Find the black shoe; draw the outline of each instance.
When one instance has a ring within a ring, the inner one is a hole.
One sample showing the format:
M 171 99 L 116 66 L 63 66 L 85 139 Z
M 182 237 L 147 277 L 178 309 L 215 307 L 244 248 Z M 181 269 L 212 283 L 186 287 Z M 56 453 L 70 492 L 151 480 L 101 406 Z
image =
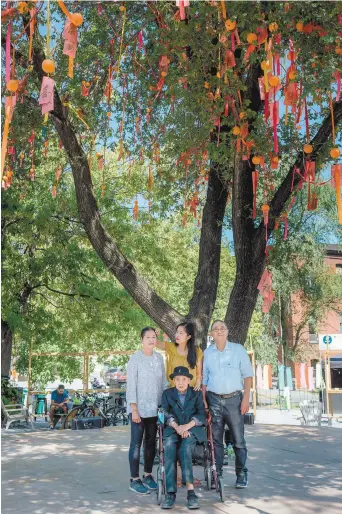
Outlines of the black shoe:
M 248 478 L 247 473 L 243 472 L 238 475 L 237 476 L 235 487 L 236 488 L 246 488 L 248 484 Z
M 163 509 L 171 509 L 175 503 L 176 499 L 176 494 L 174 493 L 167 493 L 164 501 L 162 502 L 161 507 Z
M 130 490 L 139 494 L 149 494 L 150 492 L 148 488 L 144 485 L 140 479 L 132 480 L 131 478 L 130 482 L 130 486 L 129 488 Z
M 190 509 L 197 509 L 199 508 L 198 503 L 198 498 L 195 493 L 194 491 L 188 491 L 187 498 L 187 507 Z

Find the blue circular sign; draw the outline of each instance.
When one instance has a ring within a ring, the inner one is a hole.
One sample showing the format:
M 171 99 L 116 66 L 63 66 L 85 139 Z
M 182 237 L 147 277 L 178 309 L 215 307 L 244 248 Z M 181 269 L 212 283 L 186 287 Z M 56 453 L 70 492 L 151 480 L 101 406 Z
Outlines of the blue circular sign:
M 332 343 L 332 337 L 329 335 L 325 335 L 323 338 L 323 343 L 328 345 Z

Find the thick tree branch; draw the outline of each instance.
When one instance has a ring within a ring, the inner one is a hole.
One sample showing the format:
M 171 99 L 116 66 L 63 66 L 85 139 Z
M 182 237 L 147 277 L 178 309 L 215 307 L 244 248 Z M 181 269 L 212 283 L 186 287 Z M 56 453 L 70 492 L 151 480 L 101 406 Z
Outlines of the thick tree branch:
M 198 269 L 195 281 L 193 295 L 189 303 L 189 313 L 188 317 L 195 322 L 197 330 L 197 336 L 201 341 L 206 343 L 207 330 L 210 322 L 215 305 L 220 269 L 221 245 L 223 220 L 227 201 L 228 192 L 227 185 L 223 183 L 219 175 L 219 171 L 215 165 L 212 165 L 209 177 L 207 195 L 203 212 L 200 244 Z
M 182 316 L 160 297 L 137 272 L 133 265 L 122 253 L 115 242 L 103 226 L 95 197 L 93 192 L 90 172 L 87 157 L 78 140 L 77 135 L 70 121 L 66 118 L 60 97 L 55 87 L 54 94 L 54 111 L 50 112 L 52 121 L 68 155 L 73 174 L 79 215 L 89 239 L 95 250 L 106 266 L 120 282 L 138 304 L 169 336 L 173 338 L 176 325 L 182 320 Z M 42 64 L 45 57 L 37 33 L 35 33 L 33 51 L 33 60 L 34 70 L 39 79 L 43 79 Z

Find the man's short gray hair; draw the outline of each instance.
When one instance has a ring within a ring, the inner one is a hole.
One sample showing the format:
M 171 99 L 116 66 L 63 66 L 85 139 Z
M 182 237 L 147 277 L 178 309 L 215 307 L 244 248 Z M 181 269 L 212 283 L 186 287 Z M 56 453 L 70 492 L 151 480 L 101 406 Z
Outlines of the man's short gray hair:
M 226 329 L 228 328 L 226 324 L 223 320 L 218 319 L 214 320 L 211 326 L 211 331 L 216 323 L 220 323 L 224 324 L 224 325 Z

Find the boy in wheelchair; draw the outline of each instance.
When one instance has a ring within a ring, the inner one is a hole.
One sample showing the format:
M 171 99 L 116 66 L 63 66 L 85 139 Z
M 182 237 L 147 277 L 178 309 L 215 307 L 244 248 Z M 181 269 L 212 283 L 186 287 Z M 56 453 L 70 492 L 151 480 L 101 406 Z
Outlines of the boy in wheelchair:
M 171 509 L 175 503 L 177 487 L 176 478 L 176 465 L 178 456 L 181 466 L 183 479 L 186 483 L 187 491 L 187 505 L 189 509 L 198 509 L 197 495 L 195 495 L 193 481 L 192 454 L 197 442 L 202 443 L 206 441 L 205 420 L 205 409 L 201 391 L 196 391 L 188 385 L 193 377 L 185 366 L 178 366 L 170 376 L 174 383 L 174 387 L 164 391 L 162 397 L 162 407 L 165 412 L 164 447 L 165 465 L 165 475 L 166 497 L 160 508 Z

